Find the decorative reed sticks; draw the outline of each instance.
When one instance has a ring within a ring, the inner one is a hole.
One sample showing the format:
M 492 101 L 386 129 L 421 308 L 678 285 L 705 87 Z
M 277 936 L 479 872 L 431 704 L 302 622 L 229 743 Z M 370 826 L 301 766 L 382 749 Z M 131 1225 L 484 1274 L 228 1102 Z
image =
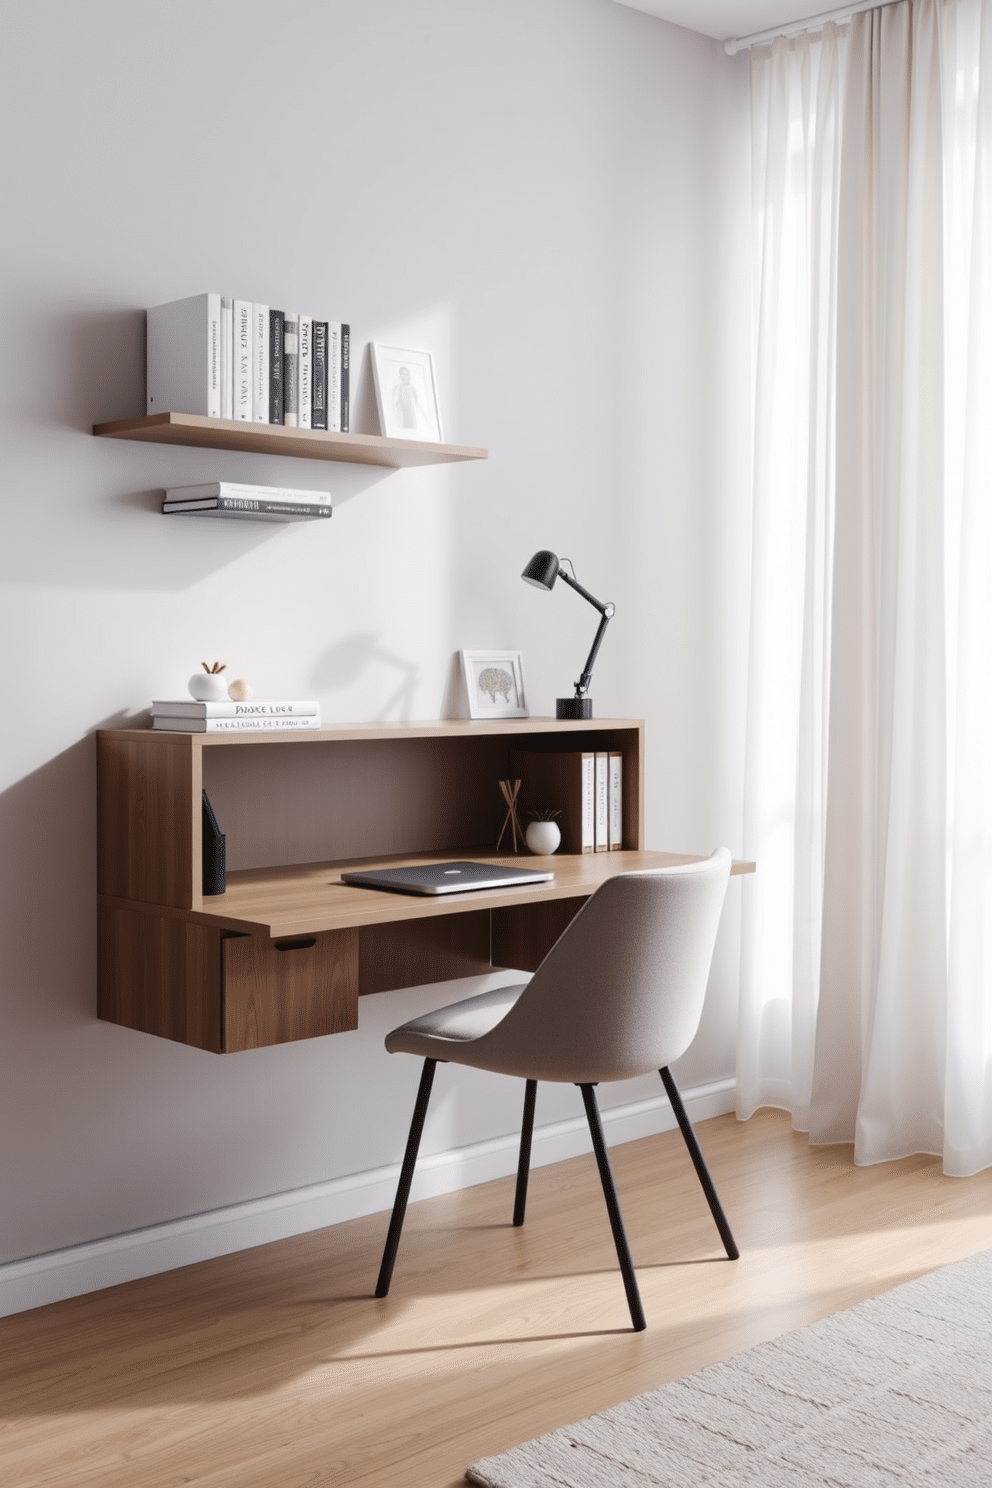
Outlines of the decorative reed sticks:
M 508 827 L 510 827 L 514 852 L 520 851 L 518 844 L 518 833 L 521 846 L 524 841 L 525 834 L 518 815 L 517 804 L 521 786 L 521 779 L 507 780 L 500 779 L 498 783 L 507 806 L 507 811 L 496 847 L 499 850 Z

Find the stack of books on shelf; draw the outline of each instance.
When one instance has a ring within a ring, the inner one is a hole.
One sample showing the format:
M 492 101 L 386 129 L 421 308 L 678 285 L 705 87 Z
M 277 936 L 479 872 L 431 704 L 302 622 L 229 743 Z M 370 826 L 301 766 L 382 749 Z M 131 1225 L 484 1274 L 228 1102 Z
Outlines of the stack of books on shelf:
M 329 492 L 288 488 L 257 486 L 226 482 L 213 482 L 205 484 L 166 489 L 162 509 L 163 513 L 188 514 L 227 518 L 283 522 L 330 519 L 332 513 Z
M 543 751 L 513 750 L 510 759 L 511 773 L 522 781 L 520 802 L 524 813 L 556 811 L 562 836 L 561 851 L 565 854 L 623 850 L 623 757 L 620 751 Z
M 209 293 L 147 309 L 147 414 L 178 412 L 259 424 L 270 424 L 342 433 L 350 430 L 350 325 L 308 315 L 274 309 L 268 305 Z
M 157 700 L 152 703 L 153 728 L 157 730 L 216 733 L 256 731 L 298 731 L 319 729 L 321 725 L 319 702 L 313 701 L 250 700 L 246 701 L 197 701 L 187 698 L 179 700 Z

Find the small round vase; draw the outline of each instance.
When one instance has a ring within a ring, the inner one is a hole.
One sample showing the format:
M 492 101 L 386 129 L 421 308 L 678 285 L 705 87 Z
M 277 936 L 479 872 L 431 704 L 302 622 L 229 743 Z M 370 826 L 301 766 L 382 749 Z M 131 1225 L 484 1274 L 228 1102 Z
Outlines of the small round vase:
M 561 832 L 556 822 L 550 821 L 535 820 L 528 824 L 525 834 L 526 842 L 529 849 L 534 855 L 551 855 L 557 850 L 561 840 Z
M 190 677 L 188 684 L 188 690 L 191 697 L 198 701 L 218 701 L 227 699 L 227 680 L 222 673 L 208 673 L 201 670 Z

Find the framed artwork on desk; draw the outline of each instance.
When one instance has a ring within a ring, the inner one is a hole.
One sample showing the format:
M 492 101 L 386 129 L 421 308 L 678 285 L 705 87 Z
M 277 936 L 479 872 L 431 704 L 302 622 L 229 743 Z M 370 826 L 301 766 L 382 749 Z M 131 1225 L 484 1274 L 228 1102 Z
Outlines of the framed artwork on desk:
M 443 442 L 437 388 L 432 355 L 429 351 L 407 349 L 371 342 L 371 358 L 381 434 L 388 437 Z
M 529 716 L 524 683 L 522 656 L 519 651 L 499 651 L 461 650 L 461 659 L 470 717 L 474 719 L 491 718 L 521 718 Z

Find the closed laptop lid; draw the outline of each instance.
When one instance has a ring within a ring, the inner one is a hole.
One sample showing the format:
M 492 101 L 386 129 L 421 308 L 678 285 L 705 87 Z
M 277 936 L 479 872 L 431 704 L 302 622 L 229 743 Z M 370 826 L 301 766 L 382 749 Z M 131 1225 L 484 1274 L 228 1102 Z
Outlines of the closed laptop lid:
M 553 881 L 554 873 L 550 871 L 463 861 L 454 861 L 375 870 L 342 872 L 341 881 L 348 885 L 413 894 L 435 895 Z

